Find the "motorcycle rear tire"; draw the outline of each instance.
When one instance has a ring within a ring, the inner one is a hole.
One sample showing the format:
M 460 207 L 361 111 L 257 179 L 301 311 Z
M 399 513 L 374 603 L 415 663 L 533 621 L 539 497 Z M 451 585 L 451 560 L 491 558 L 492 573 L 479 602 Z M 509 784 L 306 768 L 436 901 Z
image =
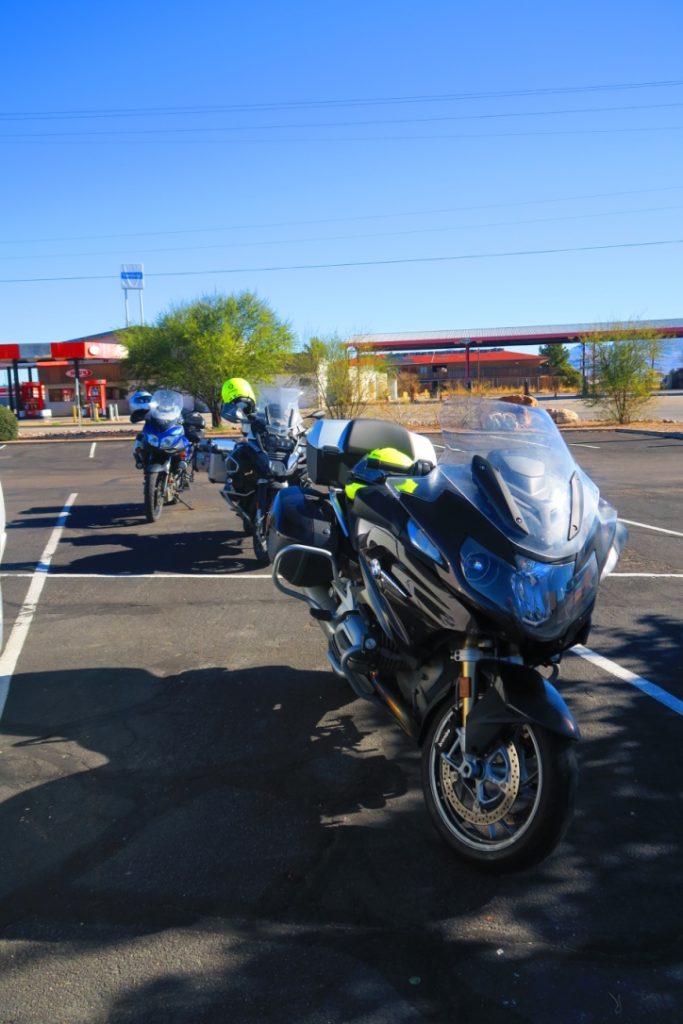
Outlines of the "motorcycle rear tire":
M 253 543 L 254 553 L 257 561 L 260 566 L 267 566 L 270 562 L 267 546 L 267 514 L 261 509 L 257 509 L 254 517 L 253 538 Z
M 562 838 L 571 820 L 578 772 L 573 742 L 535 725 L 527 724 L 502 737 L 496 750 L 491 754 L 490 767 L 493 777 L 498 773 L 515 797 L 511 807 L 505 804 L 503 788 L 496 797 L 496 783 L 481 791 L 491 802 L 485 806 L 472 799 L 477 783 L 465 779 L 443 762 L 442 751 L 453 751 L 452 742 L 457 742 L 454 726 L 460 715 L 449 701 L 435 715 L 422 748 L 422 782 L 425 801 L 436 831 L 458 857 L 485 871 L 502 873 L 522 870 L 537 863 L 550 854 Z M 451 755 L 456 764 L 462 755 L 459 749 Z M 495 811 L 497 798 L 502 813 Z
M 144 480 L 144 501 L 145 515 L 148 522 L 153 522 L 159 519 L 164 503 L 165 477 L 163 473 L 156 473 L 152 474 L 146 473 Z

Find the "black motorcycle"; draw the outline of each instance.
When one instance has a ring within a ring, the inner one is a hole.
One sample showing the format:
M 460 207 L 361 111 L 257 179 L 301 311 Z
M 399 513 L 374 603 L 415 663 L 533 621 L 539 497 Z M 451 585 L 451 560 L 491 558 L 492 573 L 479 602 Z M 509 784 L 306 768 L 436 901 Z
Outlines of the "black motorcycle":
M 307 483 L 306 464 L 305 430 L 298 404 L 299 390 L 290 388 L 263 388 L 260 394 L 258 407 L 251 413 L 241 414 L 233 408 L 226 414 L 248 424 L 248 433 L 225 456 L 226 476 L 222 496 L 241 519 L 246 534 L 252 536 L 255 556 L 260 565 L 268 564 L 269 558 L 266 540 L 267 522 L 276 493 L 281 489 Z
M 500 871 L 524 868 L 550 853 L 562 837 L 571 817 L 577 772 L 573 746 L 580 733 L 569 709 L 553 685 L 563 653 L 588 638 L 599 580 L 614 569 L 627 533 L 592 481 L 580 470 L 550 417 L 539 409 L 471 399 L 444 404 L 440 419 L 446 447 L 438 465 L 432 442 L 388 421 L 319 421 L 308 434 L 308 470 L 312 483 L 327 488 L 327 495 L 303 487 L 280 492 L 273 507 L 269 540 L 275 585 L 286 594 L 306 601 L 327 638 L 330 665 L 362 697 L 385 707 L 421 746 L 423 792 L 434 826 L 455 853 L 477 866 Z
M 136 467 L 144 472 L 144 504 L 146 520 L 150 522 L 156 521 L 161 514 L 164 504 L 174 504 L 182 500 L 180 494 L 190 487 L 196 466 L 197 449 L 203 438 L 204 420 L 200 414 L 186 412 L 183 408 L 183 396 L 174 391 L 159 389 L 151 396 L 148 404 L 133 411 L 129 419 L 134 423 L 144 420 L 144 426 L 136 439 L 133 450 Z

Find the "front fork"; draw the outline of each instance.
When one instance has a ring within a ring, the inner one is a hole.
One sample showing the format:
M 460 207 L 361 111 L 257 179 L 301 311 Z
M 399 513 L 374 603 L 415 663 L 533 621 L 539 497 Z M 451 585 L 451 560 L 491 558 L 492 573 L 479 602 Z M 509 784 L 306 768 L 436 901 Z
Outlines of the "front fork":
M 461 663 L 462 669 L 457 682 L 459 696 L 461 703 L 461 727 L 464 729 L 476 695 L 476 678 L 477 658 L 468 659 L 467 651 L 474 649 L 476 645 L 472 639 L 468 637 L 465 641 L 464 647 L 460 653 L 463 657 Z

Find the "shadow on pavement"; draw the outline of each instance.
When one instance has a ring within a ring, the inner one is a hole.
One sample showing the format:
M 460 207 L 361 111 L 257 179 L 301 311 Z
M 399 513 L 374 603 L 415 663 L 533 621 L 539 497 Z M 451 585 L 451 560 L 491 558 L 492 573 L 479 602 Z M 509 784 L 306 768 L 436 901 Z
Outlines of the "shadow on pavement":
M 607 995 L 624 1000 L 621 1021 L 641 1020 L 649 1006 L 659 1021 L 674 1021 L 674 967 L 682 948 L 672 883 L 680 867 L 681 811 L 675 809 L 679 756 L 674 726 L 640 696 L 608 683 L 587 724 L 580 750 L 583 772 L 576 820 L 558 853 L 532 872 L 506 877 L 484 876 L 455 861 L 430 828 L 419 790 L 417 757 L 408 741 L 364 704 L 349 705 L 349 690 L 330 674 L 275 665 L 242 670 L 204 669 L 162 679 L 135 668 L 19 675 L 13 683 L 0 736 L 3 784 L 10 795 L 1 806 L 0 922 L 5 940 L 19 944 L 0 987 L 4 1001 L 18 972 L 37 970 L 54 942 L 67 945 L 73 958 L 107 955 L 114 982 L 101 981 L 110 1010 L 96 1020 L 179 1023 L 186 1021 L 401 1022 L 444 1019 L 500 1021 L 603 1021 L 616 1012 Z

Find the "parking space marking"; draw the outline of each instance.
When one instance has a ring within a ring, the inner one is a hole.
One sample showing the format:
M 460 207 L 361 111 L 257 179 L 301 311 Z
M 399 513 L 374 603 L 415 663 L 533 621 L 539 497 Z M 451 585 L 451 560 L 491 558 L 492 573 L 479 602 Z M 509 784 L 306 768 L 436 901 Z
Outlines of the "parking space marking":
M 31 625 L 49 570 L 50 561 L 55 552 L 72 505 L 78 494 L 73 492 L 67 499 L 34 572 L 29 574 L 32 578 L 25 600 L 18 614 L 4 650 L 0 656 L 0 720 L 3 713 L 13 675 Z
M 629 525 L 639 527 L 657 532 L 658 532 L 679 537 L 683 537 L 683 533 L 676 531 L 634 521 L 630 521 L 619 517 L 619 522 Z
M 584 443 L 570 442 L 569 445 L 571 446 L 582 447 L 586 448 L 599 450 L 600 446 Z
M 683 573 L 654 573 L 634 572 L 630 573 L 626 572 L 613 572 L 603 579 L 609 579 L 613 577 L 622 578 L 646 578 L 650 579 L 659 578 L 683 578 Z
M 592 664 L 615 677 L 627 682 L 680 715 L 683 715 L 683 701 L 662 688 L 588 648 L 581 645 L 577 645 L 572 648 L 572 652 L 588 661 Z
M 93 442 L 90 449 L 89 458 L 93 458 L 95 451 L 97 442 Z
M 268 574 L 242 573 L 103 573 L 67 573 L 52 571 L 45 573 L 51 579 L 127 579 L 142 580 L 170 579 L 199 580 L 218 579 L 222 580 L 239 579 L 248 580 L 252 579 L 265 580 L 272 580 L 272 575 Z M 14 578 L 31 577 L 35 574 L 28 572 L 7 572 L 0 572 L 0 577 Z

